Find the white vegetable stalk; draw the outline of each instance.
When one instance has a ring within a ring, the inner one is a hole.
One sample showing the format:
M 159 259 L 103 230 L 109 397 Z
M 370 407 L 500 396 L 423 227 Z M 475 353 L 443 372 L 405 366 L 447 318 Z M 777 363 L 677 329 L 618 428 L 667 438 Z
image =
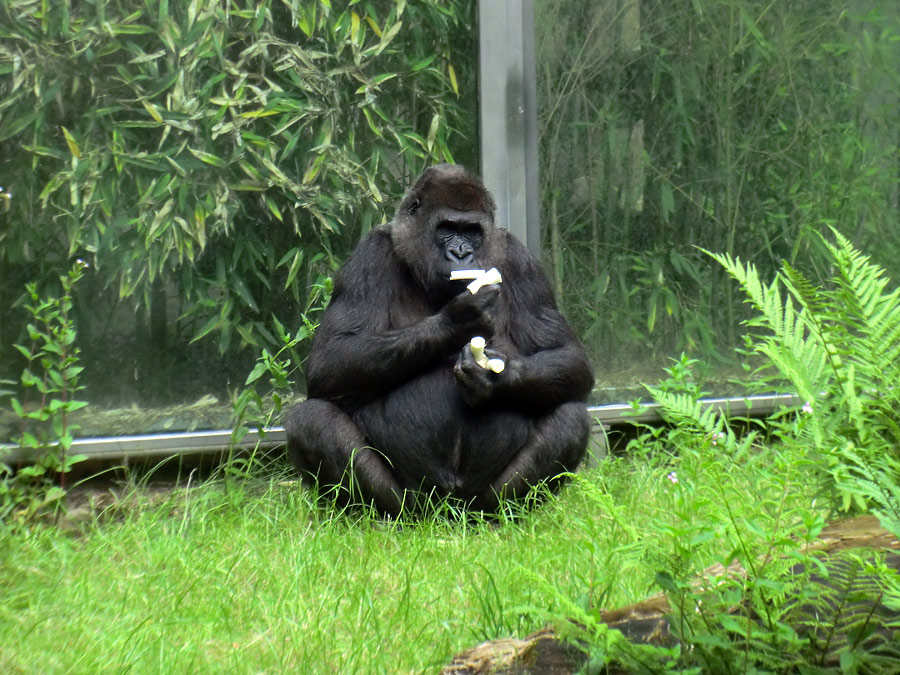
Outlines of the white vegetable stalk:
M 502 279 L 500 272 L 495 268 L 491 268 L 482 275 L 477 278 L 468 285 L 467 288 L 474 296 L 483 286 L 501 283 Z
M 469 270 L 459 270 L 451 271 L 450 276 L 450 281 L 461 280 L 473 280 L 485 274 L 485 270 L 481 269 L 471 269 Z
M 476 294 L 484 285 L 499 284 L 503 280 L 500 273 L 496 268 L 492 268 L 486 271 L 478 269 L 450 271 L 450 281 L 472 279 L 473 281 L 466 287 L 472 294 Z
M 502 359 L 488 359 L 484 352 L 486 346 L 486 342 L 484 338 L 480 336 L 475 336 L 470 342 L 470 349 L 477 364 L 483 368 L 498 374 L 504 370 L 505 364 Z

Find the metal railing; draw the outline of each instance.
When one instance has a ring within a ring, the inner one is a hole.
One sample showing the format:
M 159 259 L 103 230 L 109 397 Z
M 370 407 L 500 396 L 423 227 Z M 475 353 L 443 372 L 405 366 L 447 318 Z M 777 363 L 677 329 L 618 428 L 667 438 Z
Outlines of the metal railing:
M 237 443 L 231 444 L 232 430 L 225 430 L 87 438 L 75 439 L 69 453 L 85 455 L 90 460 L 120 461 L 134 458 L 146 458 L 182 455 L 220 454 L 230 450 L 245 451 L 256 449 L 272 449 L 285 445 L 286 437 L 284 427 L 271 427 L 261 431 L 253 429 Z M 787 394 L 774 394 L 739 398 L 718 398 L 702 399 L 701 404 L 723 411 L 731 418 L 767 416 L 782 407 L 800 405 L 798 396 Z M 636 409 L 628 404 L 589 406 L 588 410 L 599 429 L 641 423 L 661 423 L 663 419 L 658 403 L 645 403 Z M 11 444 L 0 444 L 0 460 L 15 463 L 26 463 L 33 457 L 30 451 Z

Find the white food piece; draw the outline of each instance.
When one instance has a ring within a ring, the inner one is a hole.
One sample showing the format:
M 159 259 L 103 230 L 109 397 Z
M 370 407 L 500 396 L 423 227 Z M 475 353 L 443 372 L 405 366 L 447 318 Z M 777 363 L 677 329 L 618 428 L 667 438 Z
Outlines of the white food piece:
M 461 280 L 473 280 L 485 274 L 485 270 L 481 269 L 471 269 L 469 270 L 459 270 L 451 271 L 450 276 L 450 281 Z
M 486 346 L 486 342 L 484 338 L 480 336 L 475 336 L 470 342 L 470 349 L 477 364 L 483 368 L 491 371 L 497 374 L 501 373 L 505 367 L 505 362 L 501 359 L 488 359 L 484 352 Z
M 483 286 L 501 283 L 502 279 L 500 272 L 495 268 L 491 268 L 478 277 L 467 286 L 467 288 L 472 294 L 476 294 Z
M 471 339 L 470 344 L 470 350 L 476 362 L 483 367 L 486 367 L 487 359 L 484 354 L 484 350 L 486 346 L 486 340 L 480 336 L 476 336 Z

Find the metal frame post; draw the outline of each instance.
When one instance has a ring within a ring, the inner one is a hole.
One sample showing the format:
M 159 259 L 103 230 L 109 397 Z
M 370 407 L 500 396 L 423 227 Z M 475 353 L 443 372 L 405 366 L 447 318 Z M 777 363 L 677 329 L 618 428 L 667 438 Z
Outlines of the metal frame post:
M 521 239 L 533 254 L 540 256 L 540 222 L 538 184 L 537 124 L 537 99 L 534 42 L 534 0 L 478 0 L 479 52 L 479 101 L 481 172 L 486 186 L 493 194 L 498 204 L 497 223 Z

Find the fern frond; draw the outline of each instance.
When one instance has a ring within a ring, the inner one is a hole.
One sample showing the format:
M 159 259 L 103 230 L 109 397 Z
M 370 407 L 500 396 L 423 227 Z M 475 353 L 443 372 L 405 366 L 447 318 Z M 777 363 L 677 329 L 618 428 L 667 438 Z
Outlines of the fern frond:
M 737 440 L 734 432 L 727 423 L 723 414 L 711 407 L 702 405 L 695 397 L 689 394 L 667 392 L 655 387 L 647 386 L 655 401 L 662 405 L 662 417 L 684 429 L 691 429 L 699 433 L 714 444 L 726 449 L 731 449 L 735 447 Z
M 786 261 L 782 261 L 781 277 L 789 291 L 798 301 L 803 308 L 809 329 L 817 338 L 836 381 L 841 382 L 844 377 L 841 356 L 841 345 L 846 343 L 846 330 L 840 321 L 834 321 L 836 310 L 829 301 L 826 294 L 799 271 L 794 268 Z
M 768 286 L 761 281 L 756 268 L 728 255 L 707 253 L 721 264 L 739 283 L 761 316 L 746 323 L 752 328 L 767 327 L 772 334 L 754 335 L 754 349 L 769 360 L 793 385 L 797 394 L 805 400 L 827 402 L 829 431 L 862 447 L 890 445 L 900 455 L 900 336 L 900 289 L 888 290 L 889 281 L 883 269 L 853 247 L 847 238 L 832 228 L 834 242 L 823 240 L 825 248 L 833 259 L 836 272 L 830 289 L 820 288 L 785 261 L 777 278 Z M 822 439 L 823 428 L 815 425 L 811 429 L 817 443 Z M 783 283 L 787 292 L 783 299 L 778 283 Z
M 824 242 L 836 264 L 837 273 L 835 278 L 836 288 L 833 294 L 833 304 L 839 311 L 835 320 L 846 327 L 847 343 L 844 347 L 849 359 L 855 364 L 861 388 L 875 390 L 882 396 L 888 395 L 895 401 L 898 393 L 889 394 L 892 386 L 900 383 L 900 288 L 885 292 L 889 281 L 883 268 L 871 262 L 869 257 L 856 250 L 845 236 L 832 229 L 836 243 Z
M 896 536 L 900 536 L 900 487 L 897 482 L 900 477 L 900 462 L 887 451 L 875 452 L 867 452 L 865 458 L 856 452 L 854 448 L 849 444 L 838 451 L 843 463 L 843 471 L 838 475 L 842 488 L 871 501 L 876 506 L 871 510 L 879 519 L 883 527 Z
M 848 552 L 824 554 L 816 567 L 817 571 L 809 576 L 808 592 L 803 594 L 804 600 L 795 604 L 789 611 L 791 624 L 797 626 L 799 635 L 809 638 L 812 649 L 819 653 L 820 662 L 832 660 L 842 651 L 859 647 L 854 641 L 859 634 L 870 635 L 868 649 L 874 649 L 882 643 L 889 642 L 892 633 L 888 625 L 889 617 L 883 617 L 878 611 L 884 591 L 883 582 L 878 575 L 870 573 L 863 554 Z
M 756 351 L 767 357 L 778 370 L 791 381 L 798 395 L 806 400 L 813 401 L 825 387 L 826 344 L 819 337 L 815 321 L 802 303 L 799 311 L 795 310 L 790 294 L 783 301 L 778 277 L 768 286 L 761 281 L 757 268 L 751 263 L 743 264 L 739 258 L 733 258 L 727 254 L 706 253 L 719 262 L 738 283 L 747 295 L 750 303 L 761 313 L 760 318 L 747 323 L 752 327 L 762 326 L 771 331 L 771 335 L 759 335 L 755 347 Z
M 828 312 L 828 308 L 823 301 L 821 288 L 817 286 L 798 270 L 792 266 L 786 261 L 782 261 L 782 275 L 789 290 L 797 297 L 798 301 L 812 313 L 818 315 L 823 315 Z

